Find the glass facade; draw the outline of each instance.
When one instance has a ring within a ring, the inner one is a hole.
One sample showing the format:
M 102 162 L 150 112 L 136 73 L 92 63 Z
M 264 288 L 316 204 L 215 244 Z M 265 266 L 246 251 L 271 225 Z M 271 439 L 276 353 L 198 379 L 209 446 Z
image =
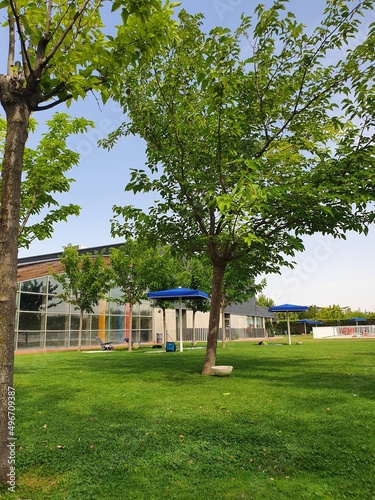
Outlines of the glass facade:
M 79 323 L 79 311 L 72 305 L 62 300 L 59 295 L 62 291 L 61 285 L 51 276 L 19 282 L 17 290 L 17 308 L 15 346 L 16 350 L 27 349 L 46 349 L 76 347 L 78 343 Z M 82 346 L 97 345 L 96 337 L 99 336 L 103 341 L 121 344 L 124 338 L 129 336 L 130 317 L 128 305 L 118 304 L 114 299 L 120 298 L 120 290 L 112 289 L 108 295 L 95 306 L 92 314 L 85 313 L 83 318 L 82 339 Z M 143 302 L 134 306 L 132 316 L 132 337 L 134 342 L 152 342 L 152 309 L 149 302 Z

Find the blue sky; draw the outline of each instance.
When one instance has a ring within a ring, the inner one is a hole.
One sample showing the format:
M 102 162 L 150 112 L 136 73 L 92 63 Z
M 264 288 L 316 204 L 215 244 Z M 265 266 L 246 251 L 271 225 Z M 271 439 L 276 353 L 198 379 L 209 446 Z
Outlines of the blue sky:
M 81 154 L 80 166 L 73 169 L 70 176 L 76 179 L 69 193 L 59 198 L 62 203 L 76 203 L 82 207 L 81 214 L 78 218 L 71 217 L 68 223 L 61 223 L 56 226 L 53 238 L 32 244 L 29 250 L 20 249 L 20 257 L 61 251 L 64 245 L 71 243 L 87 247 L 102 245 L 121 241 L 110 237 L 110 221 L 113 204 L 133 204 L 146 207 L 153 198 L 141 194 L 134 198 L 131 194 L 123 192 L 129 177 L 129 168 L 142 168 L 145 158 L 143 141 L 136 138 L 123 139 L 110 153 L 97 147 L 96 142 L 121 123 L 123 116 L 118 106 L 112 103 L 99 107 L 93 96 L 88 96 L 84 102 L 75 103 L 67 110 L 62 106 L 51 111 L 34 115 L 43 130 L 43 123 L 56 111 L 65 111 L 74 116 L 83 116 L 94 121 L 97 127 L 81 136 L 70 139 L 70 146 Z M 264 293 L 278 304 L 287 302 L 296 304 L 326 306 L 336 304 L 362 310 L 375 311 L 375 260 L 373 256 L 375 244 L 375 227 L 371 227 L 368 237 L 349 233 L 345 241 L 317 235 L 305 238 L 306 251 L 296 256 L 297 265 L 294 270 L 285 269 L 280 276 L 269 276 Z M 219 25 L 234 28 L 238 26 L 241 13 L 252 14 L 258 2 L 253 0 L 187 0 L 181 4 L 189 12 L 204 12 L 206 29 Z M 299 19 L 310 27 L 320 19 L 325 4 L 324 0 L 291 0 L 288 7 Z M 7 47 L 5 29 L 0 29 L 0 47 Z M 4 73 L 6 61 L 4 48 L 2 49 L 0 71 Z M 36 146 L 38 137 L 30 137 L 30 146 Z M 373 22 L 375 18 L 371 12 L 365 22 Z M 262 2 L 268 6 L 272 3 L 268 0 Z M 364 37 L 360 31 L 359 37 Z

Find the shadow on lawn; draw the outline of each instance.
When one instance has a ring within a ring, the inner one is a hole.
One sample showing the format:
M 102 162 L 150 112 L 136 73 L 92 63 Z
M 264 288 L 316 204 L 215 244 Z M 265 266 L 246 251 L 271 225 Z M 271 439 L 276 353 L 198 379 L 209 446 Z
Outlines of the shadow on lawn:
M 122 483 L 126 480 L 126 498 L 168 498 L 168 485 L 178 485 L 187 494 L 195 484 L 196 492 L 205 485 L 213 485 L 219 478 L 229 481 L 242 476 L 262 481 L 270 478 L 283 478 L 308 472 L 323 477 L 339 477 L 343 494 L 350 494 L 350 488 L 360 488 L 364 477 L 369 477 L 370 466 L 366 452 L 363 448 L 364 438 L 355 440 L 351 448 L 330 446 L 335 433 L 343 425 L 349 430 L 350 422 L 338 422 L 320 427 L 317 433 L 307 429 L 303 413 L 288 414 L 288 431 L 282 427 L 282 415 L 270 414 L 270 407 L 257 408 L 253 406 L 234 408 L 230 400 L 224 398 L 220 390 L 214 403 L 199 404 L 189 401 L 183 410 L 173 411 L 173 398 L 185 397 L 180 392 L 149 406 L 140 398 L 139 407 L 130 409 L 125 401 L 113 403 L 110 392 L 105 405 L 100 402 L 74 409 L 66 404 L 60 416 L 48 410 L 52 394 L 46 394 L 33 401 L 32 407 L 48 407 L 43 420 L 35 411 L 29 423 L 34 433 L 30 445 L 21 438 L 24 449 L 19 452 L 18 461 L 21 486 L 26 481 L 23 477 L 32 476 L 34 470 L 41 469 L 45 478 L 56 474 L 67 475 L 69 482 L 65 486 L 66 498 L 100 498 L 112 498 Z M 67 403 L 72 399 L 61 387 L 56 387 L 53 399 Z M 294 496 L 304 497 L 298 489 L 307 486 L 297 482 L 293 488 Z M 39 499 L 37 488 L 31 483 L 26 492 Z M 212 384 L 229 382 L 230 378 L 205 381 Z M 52 481 L 48 498 L 55 498 Z M 42 429 L 41 424 L 48 421 L 47 427 Z

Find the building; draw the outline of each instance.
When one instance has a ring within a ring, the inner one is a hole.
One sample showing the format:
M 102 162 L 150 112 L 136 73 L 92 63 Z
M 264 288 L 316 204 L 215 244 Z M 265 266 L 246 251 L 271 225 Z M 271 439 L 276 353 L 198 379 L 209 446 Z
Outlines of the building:
M 51 276 L 52 271 L 59 273 L 63 270 L 59 257 L 61 252 L 52 254 L 23 258 L 18 260 L 17 287 L 17 308 L 15 342 L 15 350 L 71 348 L 78 346 L 79 311 L 70 304 L 63 301 L 59 296 L 62 290 L 60 284 Z M 96 337 L 122 345 L 125 338 L 129 336 L 129 309 L 127 305 L 118 305 L 114 299 L 119 296 L 119 289 L 112 289 L 107 295 L 105 300 L 101 300 L 92 314 L 85 314 L 82 335 L 82 346 L 97 345 Z M 161 309 L 153 306 L 152 301 L 145 301 L 134 306 L 132 317 L 132 337 L 134 341 L 144 343 L 153 343 L 178 340 L 178 308 L 165 310 L 166 333 L 163 333 L 163 315 Z M 255 305 L 256 300 L 252 299 L 245 304 L 229 307 L 225 312 L 225 323 L 226 337 L 232 339 L 266 337 L 269 320 L 275 316 L 266 309 Z M 208 313 L 197 312 L 195 318 L 195 341 L 206 341 L 208 326 Z M 193 340 L 193 312 L 183 309 L 183 341 Z M 82 253 L 93 253 L 104 251 L 104 255 L 109 256 L 109 246 L 103 246 L 78 250 Z M 121 245 L 111 245 L 112 249 Z

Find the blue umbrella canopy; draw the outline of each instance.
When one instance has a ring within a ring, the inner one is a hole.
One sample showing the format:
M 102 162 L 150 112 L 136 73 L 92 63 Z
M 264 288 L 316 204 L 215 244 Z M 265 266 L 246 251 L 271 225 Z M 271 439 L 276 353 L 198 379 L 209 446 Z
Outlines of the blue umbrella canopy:
M 304 323 L 314 325 L 319 325 L 324 323 L 322 321 L 307 319 L 300 319 L 302 320 L 297 320 L 297 323 Z
M 180 343 L 180 352 L 184 351 L 183 350 L 182 333 L 182 299 L 206 299 L 210 296 L 203 291 L 185 288 L 181 287 L 167 290 L 153 291 L 148 293 L 148 297 L 151 299 L 168 300 L 179 300 L 179 321 Z
M 307 319 L 300 319 L 302 320 L 297 320 L 297 323 L 304 323 L 304 328 L 305 334 L 307 333 L 306 328 L 306 324 L 315 325 L 320 325 L 324 323 L 322 321 Z
M 268 310 L 270 311 L 268 312 L 301 312 L 306 311 L 308 310 L 308 306 L 304 306 L 291 304 L 282 304 L 282 305 L 270 307 Z
M 270 307 L 268 310 L 270 312 L 276 312 L 282 313 L 280 312 L 285 312 L 287 316 L 287 320 L 288 340 L 288 344 L 291 345 L 290 325 L 289 318 L 289 312 L 301 312 L 306 311 L 308 310 L 308 306 L 304 306 L 291 304 L 282 304 L 282 305 Z
M 149 292 L 148 295 L 149 298 L 164 300 L 173 300 L 181 298 L 188 299 L 206 299 L 210 296 L 208 294 L 202 291 L 185 288 L 175 288 L 173 289 L 165 290 Z

